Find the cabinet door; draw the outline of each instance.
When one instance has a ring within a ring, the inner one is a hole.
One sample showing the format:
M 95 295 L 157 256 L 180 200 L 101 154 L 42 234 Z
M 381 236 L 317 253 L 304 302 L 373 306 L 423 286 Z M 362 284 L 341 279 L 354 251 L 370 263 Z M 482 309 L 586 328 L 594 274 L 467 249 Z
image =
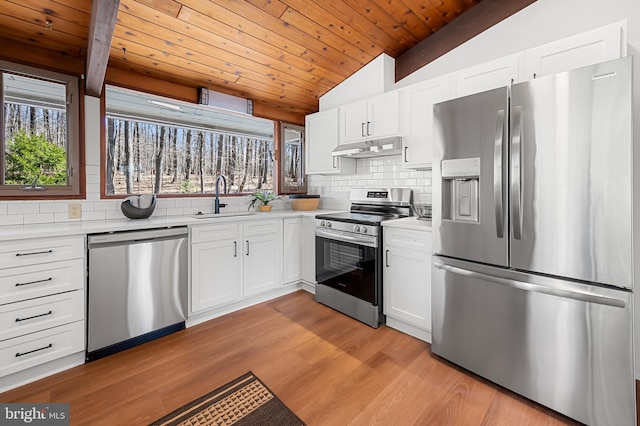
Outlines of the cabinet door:
M 306 116 L 306 125 L 305 129 L 306 133 L 306 149 L 305 162 L 307 174 L 322 174 L 355 173 L 355 159 L 349 159 L 333 157 L 332 153 L 338 142 L 338 110 L 336 109 L 320 112 Z
M 339 107 L 339 142 L 340 144 L 364 139 L 367 135 L 366 131 L 367 119 L 367 101 L 361 101 Z
M 619 58 L 626 54 L 622 41 L 622 29 L 619 22 L 534 48 L 525 51 L 524 70 L 524 75 L 521 81 L 562 72 L 605 61 Z
M 506 86 L 518 82 L 519 76 L 519 63 L 522 53 L 518 53 L 458 71 L 454 73 L 455 89 L 453 92 L 455 97 L 460 97 L 489 90 L 500 87 Z
M 241 249 L 238 241 L 231 239 L 206 242 L 192 245 L 192 277 L 191 310 L 195 312 L 207 309 L 238 300 L 240 293 L 240 259 Z
M 284 219 L 283 224 L 284 227 L 283 232 L 283 280 L 284 284 L 293 283 L 297 283 L 302 279 L 303 263 L 305 256 L 305 247 L 302 243 L 303 239 L 303 218 L 291 218 L 289 219 Z
M 429 253 L 407 248 L 392 247 L 385 250 L 384 286 L 384 314 L 402 320 L 427 330 L 431 330 L 431 301 L 430 270 L 431 266 Z
M 409 86 L 403 89 L 402 97 L 403 101 L 403 156 L 402 161 L 405 168 L 411 169 L 430 168 L 432 163 L 433 131 L 433 104 L 449 99 L 450 89 L 450 76 L 445 76 Z
M 369 138 L 378 138 L 399 134 L 399 122 L 400 92 L 396 90 L 368 99 L 368 107 L 367 120 L 365 124 L 365 135 Z
M 280 287 L 282 280 L 283 259 L 282 261 L 283 223 L 282 219 L 267 219 L 269 220 L 254 221 L 243 224 L 242 254 L 243 262 L 243 295 L 246 297 Z

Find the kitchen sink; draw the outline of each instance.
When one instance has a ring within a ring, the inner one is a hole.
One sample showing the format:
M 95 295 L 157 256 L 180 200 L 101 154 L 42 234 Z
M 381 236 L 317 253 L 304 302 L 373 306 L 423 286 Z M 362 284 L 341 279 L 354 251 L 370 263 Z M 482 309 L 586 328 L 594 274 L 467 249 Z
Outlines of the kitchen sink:
M 236 217 L 254 215 L 254 212 L 235 212 L 217 213 L 219 214 L 211 213 L 203 213 L 199 212 L 192 216 L 198 219 L 208 219 L 215 218 L 232 217 Z

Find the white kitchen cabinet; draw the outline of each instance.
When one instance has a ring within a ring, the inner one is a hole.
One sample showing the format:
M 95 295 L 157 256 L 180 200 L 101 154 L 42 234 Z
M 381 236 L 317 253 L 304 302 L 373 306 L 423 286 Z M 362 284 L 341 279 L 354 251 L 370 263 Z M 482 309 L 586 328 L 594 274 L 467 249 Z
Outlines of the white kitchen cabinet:
M 283 222 L 283 284 L 297 283 L 302 279 L 305 254 L 305 247 L 303 243 L 304 232 L 303 234 L 304 224 L 303 218 L 285 218 Z
M 199 237 L 192 234 L 191 258 L 191 310 L 195 312 L 219 306 L 238 300 L 240 295 L 241 261 L 238 244 L 240 240 L 239 225 L 233 224 L 202 227 L 213 235 L 210 240 L 199 240 L 207 237 L 201 235 L 204 229 L 193 228 Z
M 387 325 L 426 341 L 431 342 L 431 232 L 426 230 L 401 229 L 385 226 L 383 230 L 384 250 L 384 259 L 383 284 L 384 312 L 387 318 Z
M 433 155 L 432 151 L 433 143 L 433 104 L 450 99 L 450 79 L 449 75 L 425 81 L 403 88 L 401 96 L 403 101 L 402 156 L 403 167 L 409 169 L 422 169 L 431 168 Z
M 452 74 L 452 78 L 455 83 L 452 93 L 452 97 L 460 97 L 489 90 L 500 87 L 508 86 L 512 83 L 518 83 L 520 76 L 520 62 L 522 59 L 522 53 L 517 53 L 471 67 L 460 70 Z
M 15 381 L 9 376 L 16 372 L 21 374 L 14 380 L 19 382 L 30 377 L 42 377 L 52 373 L 45 364 L 74 354 L 83 353 L 85 349 L 85 238 L 81 236 L 55 238 L 40 238 L 0 243 L 0 366 L 0 389 Z M 39 368 L 32 373 L 22 371 L 33 367 Z
M 282 219 L 267 219 L 240 223 L 210 224 L 191 227 L 191 313 L 199 312 L 219 307 L 265 291 L 279 287 L 282 279 Z
M 400 92 L 396 90 L 372 97 L 367 99 L 342 106 L 339 107 L 339 134 L 338 143 L 341 144 L 398 135 L 400 132 Z
M 623 41 L 621 23 L 619 22 L 530 49 L 524 51 L 524 63 L 522 81 L 566 71 L 577 68 L 619 58 L 627 54 Z
M 336 147 L 338 143 L 338 108 L 307 115 L 305 118 L 306 146 L 305 164 L 307 174 L 352 174 L 356 172 L 356 160 L 348 158 L 332 156 L 332 152 Z
M 246 297 L 280 287 L 282 280 L 282 219 L 272 219 L 268 220 L 247 222 L 243 224 L 243 296 Z

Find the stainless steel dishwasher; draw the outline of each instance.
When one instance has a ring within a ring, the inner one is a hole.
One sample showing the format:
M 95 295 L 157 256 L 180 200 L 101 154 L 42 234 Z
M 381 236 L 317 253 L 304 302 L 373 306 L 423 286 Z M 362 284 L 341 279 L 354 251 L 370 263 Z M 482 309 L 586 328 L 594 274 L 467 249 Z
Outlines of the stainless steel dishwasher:
M 188 232 L 186 227 L 88 235 L 88 298 L 87 361 L 94 360 L 148 341 L 184 328 L 187 311 L 188 279 Z

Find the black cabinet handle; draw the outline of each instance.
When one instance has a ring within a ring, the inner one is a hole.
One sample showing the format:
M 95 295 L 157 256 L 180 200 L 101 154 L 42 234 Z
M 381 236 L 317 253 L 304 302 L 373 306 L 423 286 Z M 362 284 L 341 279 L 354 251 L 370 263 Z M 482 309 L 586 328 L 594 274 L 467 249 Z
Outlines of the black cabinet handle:
M 52 277 L 48 277 L 50 278 L 45 279 L 28 282 L 20 283 L 16 283 L 15 285 L 16 287 L 34 284 L 50 281 L 52 281 Z
M 21 318 L 16 318 L 15 322 L 27 321 L 28 320 L 46 316 L 53 314 L 52 313 L 51 309 L 50 311 L 46 313 L 33 316 L 29 317 Z
M 53 251 L 51 248 L 50 250 L 37 252 L 27 253 L 16 253 L 16 257 L 23 256 L 35 255 L 40 254 L 46 254 L 53 253 Z
M 238 242 L 234 241 L 234 257 L 237 257 L 237 243 Z
M 246 255 L 249 256 L 249 242 L 250 241 L 246 240 Z
M 16 353 L 15 357 L 19 357 L 27 355 L 33 353 L 51 348 L 53 346 L 50 342 L 50 344 L 44 347 L 21 353 L 20 352 Z
M 388 258 L 389 250 L 386 250 L 385 253 L 385 267 L 389 267 L 388 260 Z

